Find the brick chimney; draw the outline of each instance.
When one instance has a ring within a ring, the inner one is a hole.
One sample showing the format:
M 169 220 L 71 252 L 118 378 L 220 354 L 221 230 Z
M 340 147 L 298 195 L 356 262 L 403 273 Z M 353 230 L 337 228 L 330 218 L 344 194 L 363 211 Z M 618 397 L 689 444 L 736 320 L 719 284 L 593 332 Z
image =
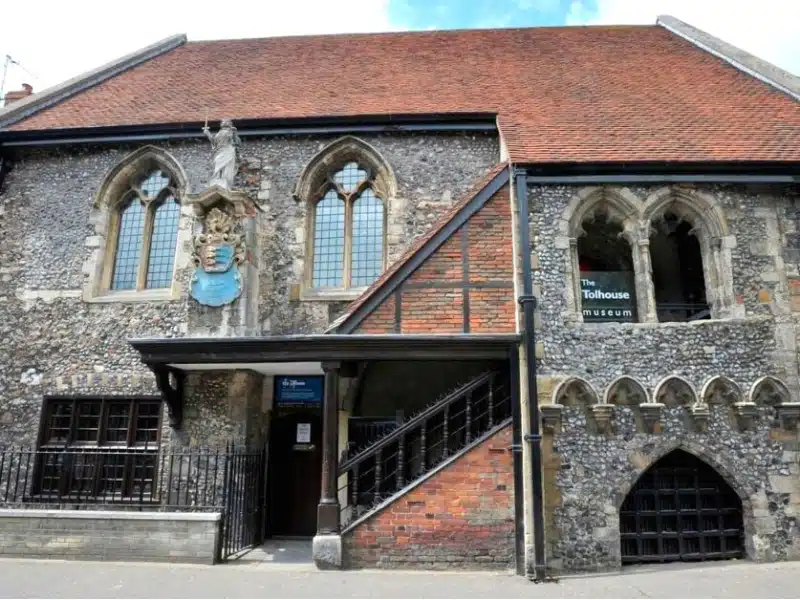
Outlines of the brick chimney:
M 4 101 L 4 106 L 7 106 L 13 102 L 20 100 L 29 96 L 33 93 L 33 89 L 31 85 L 24 83 L 22 85 L 23 89 L 16 91 L 10 91 L 6 93 Z

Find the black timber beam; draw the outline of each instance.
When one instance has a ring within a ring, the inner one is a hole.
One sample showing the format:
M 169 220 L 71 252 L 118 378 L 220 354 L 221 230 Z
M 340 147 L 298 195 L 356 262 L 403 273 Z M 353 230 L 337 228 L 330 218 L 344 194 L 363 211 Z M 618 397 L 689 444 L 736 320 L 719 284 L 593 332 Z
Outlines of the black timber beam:
M 274 362 L 388 360 L 467 360 L 508 359 L 512 348 L 520 341 L 517 334 L 439 335 L 330 335 L 279 336 L 228 338 L 173 338 L 135 339 L 128 341 L 139 353 L 143 362 L 152 367 L 195 364 L 232 364 Z

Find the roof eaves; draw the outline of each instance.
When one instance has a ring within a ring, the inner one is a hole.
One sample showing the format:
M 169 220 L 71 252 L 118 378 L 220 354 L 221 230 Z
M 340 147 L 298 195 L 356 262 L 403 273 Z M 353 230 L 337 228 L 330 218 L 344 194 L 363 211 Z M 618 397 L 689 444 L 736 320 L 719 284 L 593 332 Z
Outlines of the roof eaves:
M 741 71 L 765 83 L 797 100 L 800 100 L 800 78 L 774 65 L 676 18 L 668 15 L 662 15 L 657 18 L 656 24 L 676 35 L 688 41 L 703 50 L 727 62 Z
M 416 247 L 412 244 L 408 252 L 398 259 L 388 270 L 387 277 L 379 279 L 376 284 L 367 289 L 361 297 L 352 303 L 348 310 L 329 326 L 325 333 L 351 334 L 376 308 L 459 228 L 473 215 L 496 193 L 508 183 L 510 177 L 508 165 L 502 163 L 497 165 L 481 183 L 466 194 L 463 201 L 454 206 L 456 210 L 442 218 L 439 225 L 423 237 L 423 243 Z
M 31 116 L 35 113 L 58 103 L 104 81 L 116 75 L 186 43 L 188 37 L 184 34 L 177 34 L 169 37 L 114 60 L 101 66 L 18 101 L 0 110 L 0 130 Z

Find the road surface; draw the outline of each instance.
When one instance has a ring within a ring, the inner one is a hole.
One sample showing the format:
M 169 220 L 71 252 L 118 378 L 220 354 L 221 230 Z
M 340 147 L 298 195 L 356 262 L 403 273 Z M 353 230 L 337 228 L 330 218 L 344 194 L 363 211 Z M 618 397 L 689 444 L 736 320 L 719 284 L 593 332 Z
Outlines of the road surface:
M 442 598 L 455 597 L 478 598 L 776 598 L 800 598 L 800 562 L 759 564 L 742 561 L 629 569 L 620 574 L 565 578 L 553 583 L 534 584 L 521 577 L 509 574 L 441 572 L 377 571 L 320 572 L 305 564 L 272 564 L 261 562 L 230 563 L 216 566 L 0 559 L 0 597 L 29 598 L 274 598 Z

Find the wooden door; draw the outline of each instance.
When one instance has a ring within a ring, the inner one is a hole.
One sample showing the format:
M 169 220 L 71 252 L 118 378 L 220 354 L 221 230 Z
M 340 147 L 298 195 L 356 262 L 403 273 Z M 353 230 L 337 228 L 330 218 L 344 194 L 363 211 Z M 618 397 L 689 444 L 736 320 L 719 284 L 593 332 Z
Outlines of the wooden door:
M 318 410 L 288 410 L 275 416 L 271 429 L 269 480 L 271 480 L 270 507 L 270 529 L 273 536 L 312 536 L 316 533 L 317 509 L 321 491 L 322 419 Z

